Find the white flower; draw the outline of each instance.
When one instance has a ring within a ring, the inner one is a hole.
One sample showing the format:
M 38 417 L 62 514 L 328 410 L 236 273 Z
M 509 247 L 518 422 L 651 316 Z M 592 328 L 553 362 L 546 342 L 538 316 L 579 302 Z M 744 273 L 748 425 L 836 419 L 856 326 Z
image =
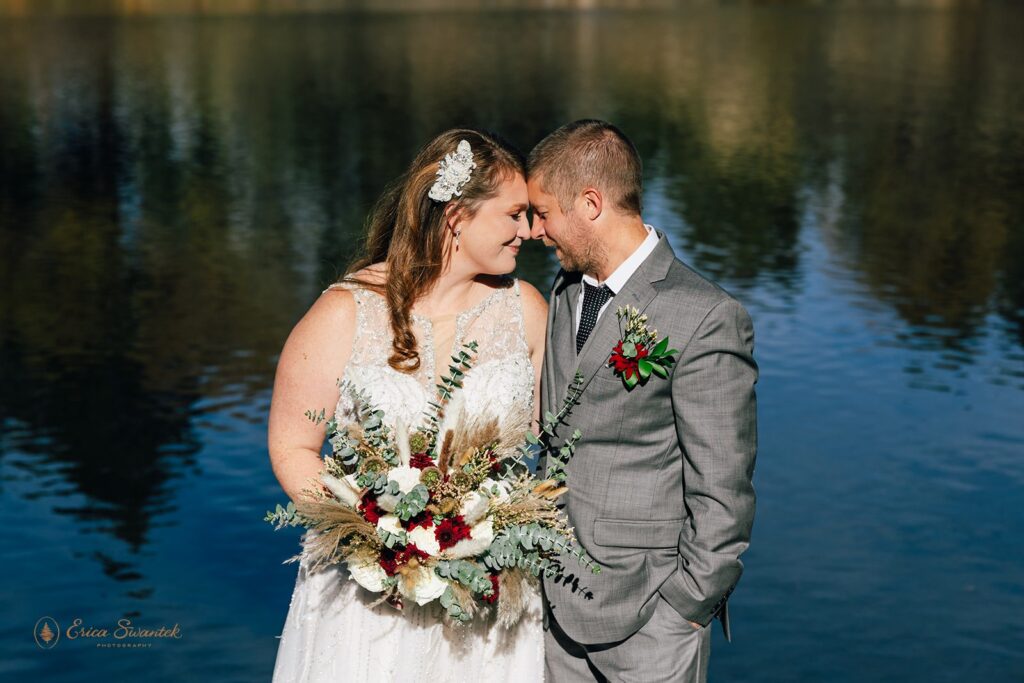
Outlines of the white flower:
M 335 496 L 339 501 L 353 508 L 357 507 L 360 500 L 362 490 L 357 486 L 355 476 L 350 474 L 340 479 L 326 473 L 321 473 L 321 479 L 325 485 Z
M 351 576 L 359 585 L 368 590 L 374 592 L 379 592 L 383 590 L 384 586 L 384 582 L 387 577 L 386 573 L 375 559 L 368 557 L 360 557 L 349 560 L 348 567 Z
M 460 513 L 463 517 L 466 524 L 473 525 L 486 513 L 490 500 L 487 496 L 475 491 L 469 493 L 463 498 Z
M 470 180 L 472 170 L 476 167 L 469 142 L 465 140 L 460 140 L 454 153 L 449 153 L 440 161 L 436 179 L 428 194 L 433 201 L 447 202 L 454 196 L 460 196 L 464 185 Z
M 400 466 L 392 469 L 388 472 L 388 479 L 397 483 L 400 493 L 397 495 L 385 494 L 378 497 L 378 505 L 387 511 L 393 511 L 397 505 L 401 495 L 410 492 L 420 481 L 420 475 L 421 471 L 419 469 L 406 466 Z
M 435 557 L 440 554 L 439 544 L 436 538 L 433 525 L 424 528 L 420 525 L 408 532 L 408 543 L 414 545 L 422 551 L 433 557 Z
M 472 527 L 470 531 L 471 538 L 458 541 L 455 545 L 446 551 L 445 556 L 454 559 L 476 556 L 486 550 L 494 540 L 493 524 L 491 518 L 487 518 Z
M 398 517 L 394 515 L 380 515 L 376 527 L 392 534 L 399 535 L 405 532 L 403 528 L 402 528 Z
M 405 466 L 400 466 L 392 469 L 388 472 L 388 480 L 398 483 L 400 492 L 403 494 L 410 492 L 420 481 L 421 469 Z
M 405 597 L 422 606 L 438 598 L 445 592 L 447 585 L 445 581 L 438 577 L 433 568 L 426 566 L 420 566 L 415 570 L 409 571 L 407 575 L 400 575 L 398 582 L 399 592 Z

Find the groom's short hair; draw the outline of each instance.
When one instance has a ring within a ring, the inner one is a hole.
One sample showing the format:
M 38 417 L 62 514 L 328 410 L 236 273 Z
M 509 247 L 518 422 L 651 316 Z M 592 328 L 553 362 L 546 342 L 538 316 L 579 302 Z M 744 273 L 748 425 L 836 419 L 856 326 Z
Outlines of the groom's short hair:
M 539 178 L 544 191 L 554 196 L 563 212 L 568 212 L 579 193 L 587 187 L 594 187 L 600 190 L 615 207 L 624 213 L 640 215 L 642 207 L 642 163 L 636 148 L 620 129 L 607 122 L 593 119 L 584 119 L 567 124 L 552 132 L 533 148 L 528 159 L 528 173 Z

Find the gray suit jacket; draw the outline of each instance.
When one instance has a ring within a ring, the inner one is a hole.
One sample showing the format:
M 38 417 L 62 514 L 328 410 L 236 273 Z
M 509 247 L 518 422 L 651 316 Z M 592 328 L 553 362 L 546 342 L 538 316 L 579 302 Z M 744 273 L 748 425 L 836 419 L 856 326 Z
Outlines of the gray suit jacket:
M 743 572 L 739 556 L 748 548 L 756 505 L 752 481 L 756 450 L 756 401 L 754 388 L 759 372 L 753 357 L 753 326 L 745 308 L 726 292 L 677 260 L 663 233 L 655 249 L 612 300 L 577 358 L 572 329 L 581 275 L 560 271 L 551 292 L 541 395 L 543 410 L 557 412 L 576 371 L 584 376 L 583 394 L 554 441 L 556 445 L 576 427 L 583 433 L 567 469 L 569 491 L 563 498 L 566 512 L 582 546 L 603 568 L 597 576 L 566 558 L 567 578 L 544 581 L 544 593 L 552 614 L 568 636 L 583 644 L 618 642 L 636 632 L 651 616 L 661 598 L 686 619 L 706 625 L 719 616 L 727 639 L 731 639 L 726 601 Z M 652 375 L 647 383 L 628 391 L 607 363 L 612 349 L 621 336 L 615 309 L 632 305 L 648 315 L 648 325 L 680 352 L 668 380 Z

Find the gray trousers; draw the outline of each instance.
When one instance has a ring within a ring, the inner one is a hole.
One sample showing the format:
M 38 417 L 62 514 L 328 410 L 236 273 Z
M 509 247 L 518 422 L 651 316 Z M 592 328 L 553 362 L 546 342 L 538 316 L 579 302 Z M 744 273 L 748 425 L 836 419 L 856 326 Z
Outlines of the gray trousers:
M 641 629 L 624 640 L 615 643 L 594 645 L 583 645 L 569 638 L 561 629 L 549 610 L 545 637 L 546 680 L 552 683 L 575 683 L 585 681 L 617 683 L 706 683 L 711 641 L 711 625 L 697 630 L 660 597 L 658 604 L 652 617 Z

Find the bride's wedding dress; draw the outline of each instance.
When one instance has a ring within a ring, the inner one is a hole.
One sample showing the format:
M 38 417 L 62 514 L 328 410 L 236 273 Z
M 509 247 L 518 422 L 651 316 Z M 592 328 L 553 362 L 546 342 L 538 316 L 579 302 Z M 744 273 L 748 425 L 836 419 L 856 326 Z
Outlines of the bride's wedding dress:
M 543 681 L 544 663 L 541 598 L 537 589 L 531 587 L 529 608 L 515 627 L 508 629 L 479 615 L 466 626 L 447 626 L 441 621 L 442 609 L 436 602 L 421 607 L 406 599 L 402 613 L 386 603 L 369 607 L 380 595 L 366 591 L 349 578 L 346 568 L 335 566 L 312 574 L 302 559 L 278 651 L 273 680 L 277 683 L 350 682 L 357 683 L 382 681 L 436 683 L 460 681 Z M 474 307 L 455 315 L 431 319 L 413 313 L 413 329 L 419 344 L 421 368 L 411 376 L 394 370 L 386 363 L 393 344 L 386 301 L 374 292 L 343 283 L 330 286 L 349 288 L 357 302 L 356 338 L 343 378 L 384 411 L 386 421 L 404 420 L 406 425 L 420 425 L 429 400 L 435 399 L 438 376 L 446 374 L 450 357 L 465 343 L 476 340 L 479 346 L 474 364 L 462 380 L 466 411 L 486 411 L 499 419 L 522 411 L 532 418 L 534 375 L 525 338 L 519 282 L 512 279 Z M 340 425 L 352 419 L 352 404 L 348 392 L 342 391 L 335 413 Z

